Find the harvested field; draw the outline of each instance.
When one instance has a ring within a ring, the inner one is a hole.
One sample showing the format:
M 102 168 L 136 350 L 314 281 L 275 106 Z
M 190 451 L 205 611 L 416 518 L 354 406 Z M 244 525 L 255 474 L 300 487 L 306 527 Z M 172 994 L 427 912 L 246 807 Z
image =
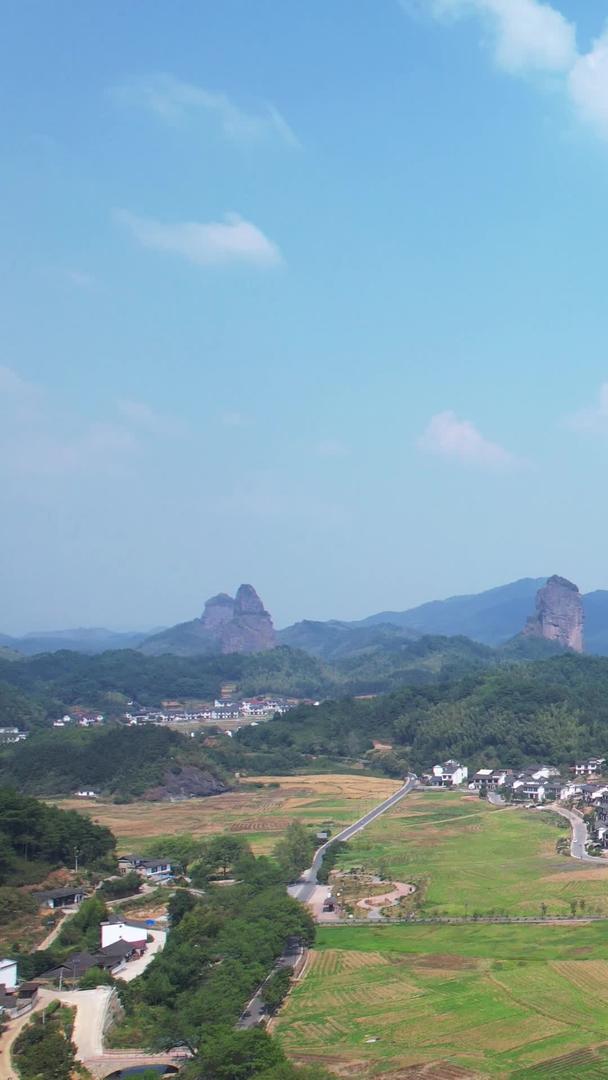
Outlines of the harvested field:
M 63 808 L 76 810 L 109 827 L 118 838 L 118 851 L 145 849 L 145 841 L 168 835 L 187 833 L 196 836 L 209 836 L 226 830 L 248 837 L 256 854 L 269 853 L 276 842 L 276 837 L 292 820 L 300 820 L 312 826 L 328 827 L 334 831 L 358 818 L 397 789 L 400 782 L 389 779 L 335 774 L 256 778 L 255 785 L 244 783 L 240 789 L 221 795 L 187 800 L 176 803 L 133 803 L 124 805 L 68 799 L 58 802 Z

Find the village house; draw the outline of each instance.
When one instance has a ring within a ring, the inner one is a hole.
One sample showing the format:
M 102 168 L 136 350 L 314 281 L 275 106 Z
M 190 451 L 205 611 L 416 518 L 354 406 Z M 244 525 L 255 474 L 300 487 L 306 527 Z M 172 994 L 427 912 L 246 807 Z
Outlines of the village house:
M 147 934 L 146 927 L 132 922 L 110 920 L 100 924 L 101 938 L 101 949 L 103 950 L 120 942 L 127 944 L 134 948 L 142 950 L 146 948 Z
M 0 727 L 0 743 L 4 744 L 17 743 L 28 738 L 30 732 L 26 731 L 23 731 L 16 727 Z
M 433 766 L 433 773 L 431 781 L 432 786 L 439 787 L 454 787 L 460 785 L 467 779 L 469 769 L 458 762 L 450 759 L 442 764 Z
M 572 770 L 576 776 L 582 776 L 601 775 L 604 766 L 606 762 L 605 758 L 594 757 L 576 763 L 572 766 Z
M 79 905 L 85 899 L 85 893 L 80 887 L 71 887 L 60 889 L 43 891 L 34 894 L 41 906 L 53 909 L 71 907 Z
M 0 985 L 7 991 L 15 989 L 18 981 L 17 970 L 17 961 L 10 959 L 0 959 Z
M 119 857 L 118 862 L 118 869 L 120 873 L 125 874 L 134 871 L 138 873 L 144 878 L 158 880 L 164 880 L 172 876 L 173 870 L 173 866 L 171 862 L 165 858 L 144 858 L 135 854 L 126 854 Z
M 506 769 L 496 769 L 484 768 L 478 770 L 473 776 L 468 786 L 471 790 L 482 791 L 495 791 L 499 788 L 504 787 L 507 783 L 509 778 L 513 776 L 512 770 Z

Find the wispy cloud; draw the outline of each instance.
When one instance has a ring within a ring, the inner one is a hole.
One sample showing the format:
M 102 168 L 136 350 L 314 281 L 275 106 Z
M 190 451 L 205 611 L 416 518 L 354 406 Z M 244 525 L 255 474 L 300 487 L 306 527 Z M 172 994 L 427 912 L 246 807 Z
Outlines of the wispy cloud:
M 225 427 L 234 428 L 244 427 L 245 422 L 245 417 L 240 411 L 234 410 L 226 410 L 220 414 L 220 421 Z
M 271 140 L 278 140 L 291 147 L 299 147 L 299 141 L 283 115 L 273 104 L 264 103 L 255 111 L 248 110 L 235 104 L 226 94 L 209 90 L 195 84 L 179 80 L 170 75 L 161 73 L 129 81 L 112 88 L 110 92 L 114 100 L 126 106 L 146 109 L 166 123 L 174 124 L 194 121 L 204 115 L 215 122 L 226 139 L 235 143 L 247 145 Z
M 420 448 L 443 458 L 463 464 L 496 470 L 502 470 L 512 468 L 518 464 L 518 459 L 501 445 L 486 438 L 471 421 L 461 419 L 450 409 L 433 416 L 419 441 Z
M 572 100 L 579 112 L 601 135 L 608 137 L 608 28 L 596 41 L 588 53 L 578 57 L 569 75 L 569 90 Z
M 320 457 L 328 459 L 338 459 L 347 457 L 350 452 L 349 447 L 340 440 L 331 438 L 320 441 L 317 445 L 317 453 Z
M 432 17 L 444 22 L 467 16 L 477 17 L 488 30 L 497 66 L 512 74 L 529 75 L 538 74 L 553 75 L 565 98 L 578 117 L 604 137 L 608 137 L 608 27 L 604 29 L 587 53 L 578 52 L 576 26 L 551 4 L 537 0 L 429 0 L 425 10 Z M 422 6 L 417 0 L 398 0 L 402 9 L 410 15 L 419 14 Z
M 212 265 L 236 263 L 245 263 L 261 267 L 277 266 L 283 261 L 279 247 L 256 226 L 233 213 L 226 214 L 223 222 L 201 223 L 197 222 L 167 223 L 137 216 L 126 211 L 118 211 L 117 218 L 143 247 L 176 254 L 198 265 Z
M 43 387 L 25 380 L 12 368 L 0 366 L 0 472 L 4 477 L 56 478 L 130 471 L 150 435 L 173 435 L 177 429 L 173 418 L 164 417 L 143 402 L 122 401 L 101 420 L 90 420 L 77 414 L 66 405 L 51 398 Z
M 604 382 L 600 387 L 597 402 L 593 405 L 578 411 L 567 419 L 566 423 L 572 430 L 592 432 L 608 432 L 608 382 Z
M 176 417 L 158 412 L 145 402 L 131 399 L 120 399 L 117 403 L 117 409 L 122 419 L 130 425 L 134 430 L 158 434 L 177 435 L 185 433 L 186 427 L 183 421 Z

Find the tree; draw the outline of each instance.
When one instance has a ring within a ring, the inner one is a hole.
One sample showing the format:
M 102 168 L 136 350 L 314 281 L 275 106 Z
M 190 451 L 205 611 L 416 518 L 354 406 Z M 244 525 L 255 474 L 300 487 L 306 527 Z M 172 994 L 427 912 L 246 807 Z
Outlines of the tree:
M 275 846 L 274 853 L 286 881 L 291 882 L 296 880 L 304 869 L 310 866 L 314 854 L 315 844 L 313 837 L 300 822 L 294 821 L 288 826 L 284 836 Z
M 19 1035 L 14 1045 L 13 1056 L 22 1080 L 70 1080 L 76 1066 L 76 1050 L 60 1018 L 55 1015 L 44 1017 L 38 1013 Z
M 279 1045 L 261 1028 L 237 1031 L 227 1028 L 216 1028 L 207 1033 L 201 1045 L 195 1062 L 186 1073 L 188 1080 L 247 1080 L 284 1062 L 286 1057 Z
M 184 889 L 180 889 L 170 898 L 168 906 L 168 914 L 171 927 L 173 930 L 179 924 L 186 914 L 196 906 L 197 900 L 193 894 Z
M 289 991 L 293 974 L 293 968 L 289 967 L 285 967 L 274 973 L 264 984 L 262 991 L 262 1000 L 272 1014 L 277 1011 Z

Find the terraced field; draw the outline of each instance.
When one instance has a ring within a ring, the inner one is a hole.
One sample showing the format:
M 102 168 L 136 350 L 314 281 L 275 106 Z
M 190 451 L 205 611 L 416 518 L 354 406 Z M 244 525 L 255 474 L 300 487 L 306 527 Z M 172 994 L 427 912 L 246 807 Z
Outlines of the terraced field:
M 608 914 L 608 867 L 583 864 L 556 852 L 557 838 L 569 835 L 565 821 L 547 812 L 519 808 L 497 809 L 474 795 L 458 792 L 414 792 L 352 841 L 348 852 L 339 863 L 345 869 L 354 864 L 375 872 L 381 866 L 388 868 L 393 879 L 418 883 L 421 908 L 428 914 L 463 915 L 483 914 L 538 915 L 543 904 L 549 914 L 569 915 L 574 901 L 578 913 Z
M 277 1030 L 289 1055 L 296 1060 L 323 1062 L 341 1075 L 403 1077 L 509 1077 L 514 1078 L 608 1076 L 608 931 L 599 924 L 574 927 L 542 926 L 323 928 L 304 979 L 293 992 L 279 1018 Z

